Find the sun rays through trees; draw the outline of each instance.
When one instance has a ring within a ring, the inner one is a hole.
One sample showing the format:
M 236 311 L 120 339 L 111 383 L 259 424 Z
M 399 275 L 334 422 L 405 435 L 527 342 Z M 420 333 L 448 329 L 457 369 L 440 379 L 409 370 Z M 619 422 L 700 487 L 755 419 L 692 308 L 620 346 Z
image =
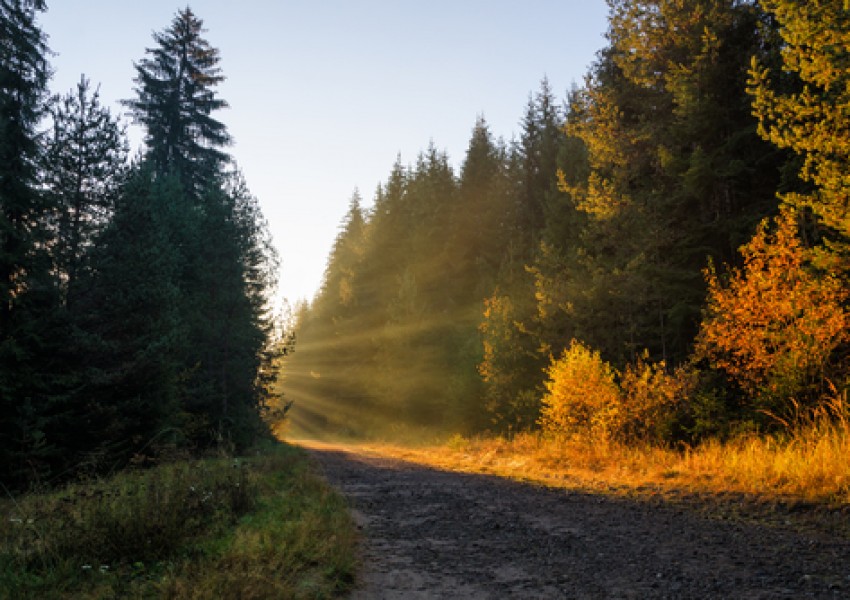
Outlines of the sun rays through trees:
M 842 57 L 848 45 L 842 2 L 674 2 L 666 0 L 610 0 L 607 41 L 583 82 L 560 101 L 545 79 L 529 100 L 513 141 L 494 140 L 483 117 L 478 117 L 457 173 L 433 144 L 409 166 L 398 161 L 367 211 L 356 193 L 328 261 L 323 289 L 298 315 L 296 350 L 283 369 L 297 431 L 369 437 L 536 431 L 661 445 L 692 444 L 709 437 L 784 427 L 788 413 L 820 409 L 847 391 L 847 246 L 842 169 L 848 166 L 839 116 L 846 103 Z

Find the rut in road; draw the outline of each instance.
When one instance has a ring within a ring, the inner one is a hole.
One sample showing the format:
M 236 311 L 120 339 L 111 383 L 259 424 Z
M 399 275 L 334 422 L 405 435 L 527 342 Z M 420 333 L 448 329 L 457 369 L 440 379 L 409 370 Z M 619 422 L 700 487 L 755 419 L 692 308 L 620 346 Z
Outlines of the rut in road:
M 525 484 L 488 476 L 444 472 L 393 459 L 380 458 L 350 451 L 313 448 L 312 453 L 329 481 L 347 497 L 363 534 L 363 566 L 360 585 L 351 597 L 355 599 L 464 598 L 850 598 L 850 541 L 825 534 L 803 534 L 790 530 L 712 520 L 675 507 Z

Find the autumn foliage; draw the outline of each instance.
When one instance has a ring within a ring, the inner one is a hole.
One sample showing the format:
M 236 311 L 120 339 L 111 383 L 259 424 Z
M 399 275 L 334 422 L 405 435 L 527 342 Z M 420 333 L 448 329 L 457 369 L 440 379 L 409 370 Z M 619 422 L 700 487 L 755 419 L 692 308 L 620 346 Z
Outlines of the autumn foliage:
M 540 424 L 548 432 L 559 434 L 580 434 L 595 437 L 608 437 L 620 403 L 620 391 L 615 381 L 616 371 L 606 362 L 602 360 L 598 351 L 594 351 L 580 341 L 573 340 L 571 344 L 557 360 L 553 359 L 547 370 L 546 393 L 542 401 Z
M 594 439 L 609 439 L 628 443 L 643 442 L 665 444 L 677 438 L 676 428 L 681 419 L 685 403 L 693 388 L 694 376 L 684 368 L 669 372 L 664 362 L 652 363 L 644 356 L 629 364 L 621 374 L 584 343 L 574 339 L 558 360 L 553 358 L 546 372 L 548 376 L 540 423 L 545 432 L 560 436 L 575 436 Z
M 627 365 L 620 379 L 621 393 L 621 407 L 618 413 L 617 428 L 617 440 L 627 443 L 646 442 L 662 445 L 678 440 L 683 437 L 683 425 L 687 419 L 688 403 L 697 382 L 695 372 L 685 367 L 680 367 L 671 371 L 664 361 L 653 363 L 643 357 Z
M 741 249 L 744 260 L 744 267 L 731 269 L 725 282 L 712 267 L 706 270 L 709 288 L 708 304 L 697 344 L 697 355 L 709 359 L 712 365 L 724 371 L 751 397 L 771 405 L 780 400 L 811 393 L 829 373 L 830 359 L 837 347 L 848 340 L 848 314 L 843 304 L 848 293 L 836 275 L 816 269 L 813 263 L 814 253 L 803 246 L 798 233 L 798 213 L 787 206 L 775 220 L 772 229 L 767 219 L 762 223 L 753 239 Z

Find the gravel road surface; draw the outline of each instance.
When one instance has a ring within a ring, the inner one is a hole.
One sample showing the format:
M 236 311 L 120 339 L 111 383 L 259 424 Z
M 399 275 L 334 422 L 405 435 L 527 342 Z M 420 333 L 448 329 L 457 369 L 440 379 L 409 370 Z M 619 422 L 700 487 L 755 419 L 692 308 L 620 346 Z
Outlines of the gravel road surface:
M 351 450 L 315 447 L 311 451 L 329 481 L 347 497 L 363 536 L 362 569 L 358 588 L 351 597 L 355 599 L 647 598 L 850 598 L 850 540 L 825 533 L 801 533 L 788 528 L 715 520 L 681 507 L 525 484 L 489 476 L 445 472 L 394 459 L 380 458 Z

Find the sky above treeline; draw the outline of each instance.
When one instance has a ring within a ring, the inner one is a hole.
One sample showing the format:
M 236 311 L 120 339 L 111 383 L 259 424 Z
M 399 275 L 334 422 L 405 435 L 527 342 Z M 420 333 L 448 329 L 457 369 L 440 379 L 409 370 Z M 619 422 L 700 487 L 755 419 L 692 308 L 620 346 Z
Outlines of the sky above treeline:
M 320 285 L 327 255 L 355 189 L 359 190 L 366 206 L 371 205 L 376 186 L 386 180 L 397 157 L 409 165 L 430 143 L 447 152 L 456 169 L 462 163 L 475 119 L 484 116 L 495 136 L 509 140 L 517 134 L 526 103 L 545 75 L 558 98 L 564 98 L 573 84 L 580 85 L 597 51 L 605 45 L 607 7 L 604 0 L 282 0 L 203 0 L 189 4 L 207 28 L 206 39 L 221 52 L 221 67 L 226 78 L 217 91 L 231 106 L 217 114 L 236 141 L 229 149 L 261 204 L 282 261 L 280 294 L 291 302 L 311 299 Z M 100 89 L 101 101 L 116 114 L 125 112 L 118 100 L 133 97 L 134 63 L 154 44 L 152 33 L 167 28 L 184 3 L 162 0 L 135 2 L 127 0 L 48 0 L 48 11 L 39 18 L 53 52 L 53 93 L 67 94 L 84 74 Z M 141 131 L 129 128 L 133 147 L 141 145 Z

